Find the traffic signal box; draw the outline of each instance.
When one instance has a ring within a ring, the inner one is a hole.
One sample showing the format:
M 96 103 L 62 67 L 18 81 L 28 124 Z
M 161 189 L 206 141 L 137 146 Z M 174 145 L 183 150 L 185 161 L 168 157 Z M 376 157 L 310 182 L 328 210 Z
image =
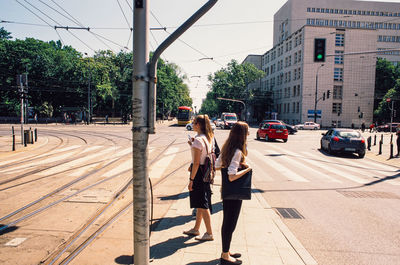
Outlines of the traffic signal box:
M 314 62 L 325 62 L 325 56 L 326 52 L 325 51 L 326 43 L 326 39 L 319 38 L 315 38 L 317 39 L 314 39 Z

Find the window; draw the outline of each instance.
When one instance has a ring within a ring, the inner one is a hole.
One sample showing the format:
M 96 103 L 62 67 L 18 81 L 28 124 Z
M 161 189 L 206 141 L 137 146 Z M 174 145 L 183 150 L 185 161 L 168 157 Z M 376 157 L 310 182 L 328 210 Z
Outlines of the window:
M 297 102 L 296 105 L 296 113 L 299 113 L 299 102 Z
M 332 113 L 336 113 L 340 112 L 341 114 L 342 110 L 342 103 L 333 103 L 332 106 Z
M 335 41 L 335 45 L 341 47 L 345 46 L 344 45 L 344 34 L 340 33 L 337 33 L 336 36 Z
M 298 54 L 298 62 L 302 61 L 301 60 L 301 51 L 299 51 Z
M 343 86 L 339 86 L 335 85 L 333 89 L 333 99 L 342 99 L 342 94 Z
M 335 64 L 343 64 L 344 55 L 343 57 L 343 55 L 344 51 L 335 51 Z
M 343 81 L 343 69 L 341 68 L 335 68 L 334 71 L 334 81 Z

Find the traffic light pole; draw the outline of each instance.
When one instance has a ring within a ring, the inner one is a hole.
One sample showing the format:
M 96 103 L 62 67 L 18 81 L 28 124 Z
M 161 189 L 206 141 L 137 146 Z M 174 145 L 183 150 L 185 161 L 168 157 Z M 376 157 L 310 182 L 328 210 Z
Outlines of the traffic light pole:
M 324 64 L 322 64 L 317 68 L 316 77 L 316 81 L 315 96 L 314 113 L 314 123 L 316 123 L 317 117 L 317 110 L 318 94 L 318 73 L 320 69 L 320 68 L 324 66 Z
M 134 252 L 134 265 L 149 265 L 149 237 L 150 233 L 149 220 L 149 188 L 147 160 L 148 160 L 148 141 L 150 133 L 155 133 L 156 81 L 156 71 L 157 61 L 163 51 L 181 35 L 213 6 L 219 0 L 210 0 L 194 14 L 181 26 L 173 33 L 156 49 L 150 63 L 149 59 L 148 43 L 149 29 L 148 20 L 149 6 L 149 0 L 134 0 L 134 23 L 133 66 L 132 122 L 133 170 L 133 186 Z

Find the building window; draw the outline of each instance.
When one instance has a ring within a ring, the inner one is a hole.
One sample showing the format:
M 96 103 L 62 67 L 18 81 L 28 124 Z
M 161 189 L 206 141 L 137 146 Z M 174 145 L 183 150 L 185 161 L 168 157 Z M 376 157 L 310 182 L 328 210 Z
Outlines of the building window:
M 343 69 L 341 68 L 334 68 L 334 81 L 343 81 Z
M 298 62 L 301 62 L 301 51 L 299 51 L 298 54 Z
M 342 99 L 342 94 L 343 86 L 339 86 L 335 85 L 333 89 L 333 99 Z
M 296 105 L 296 113 L 299 113 L 299 102 L 297 102 Z
M 340 33 L 337 33 L 336 36 L 335 41 L 335 45 L 340 47 L 344 46 L 344 34 Z
M 332 113 L 336 113 L 340 112 L 341 114 L 342 110 L 342 103 L 333 103 L 332 106 Z
M 335 64 L 343 64 L 344 55 L 343 57 L 343 55 L 344 51 L 335 51 Z

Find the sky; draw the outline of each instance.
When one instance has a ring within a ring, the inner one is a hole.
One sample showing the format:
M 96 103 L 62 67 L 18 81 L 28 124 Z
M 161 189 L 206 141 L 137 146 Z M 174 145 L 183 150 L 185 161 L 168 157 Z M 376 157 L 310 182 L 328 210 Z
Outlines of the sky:
M 208 75 L 213 73 L 225 67 L 233 59 L 240 63 L 250 54 L 262 54 L 272 48 L 273 30 L 273 16 L 287 0 L 218 0 L 214 7 L 199 20 L 176 41 L 163 52 L 161 58 L 179 66 L 183 74 L 189 78 L 185 81 L 189 87 L 194 106 L 199 110 L 203 99 L 209 89 Z M 121 50 L 132 49 L 132 37 L 130 29 L 133 23 L 132 7 L 133 0 L 0 0 L 0 26 L 12 33 L 13 38 L 20 39 L 31 37 L 45 41 L 56 40 L 61 40 L 64 45 L 70 45 L 83 54 L 93 55 L 95 51 L 110 49 L 116 53 Z M 206 0 L 149 0 L 150 9 L 149 16 L 149 22 L 150 28 L 167 27 L 166 31 L 154 29 L 150 31 L 149 42 L 149 50 L 153 51 L 178 27 L 208 1 Z M 59 29 L 55 30 L 53 26 L 85 27 L 91 30 Z M 399 0 L 387 0 L 384 2 L 396 2 Z

